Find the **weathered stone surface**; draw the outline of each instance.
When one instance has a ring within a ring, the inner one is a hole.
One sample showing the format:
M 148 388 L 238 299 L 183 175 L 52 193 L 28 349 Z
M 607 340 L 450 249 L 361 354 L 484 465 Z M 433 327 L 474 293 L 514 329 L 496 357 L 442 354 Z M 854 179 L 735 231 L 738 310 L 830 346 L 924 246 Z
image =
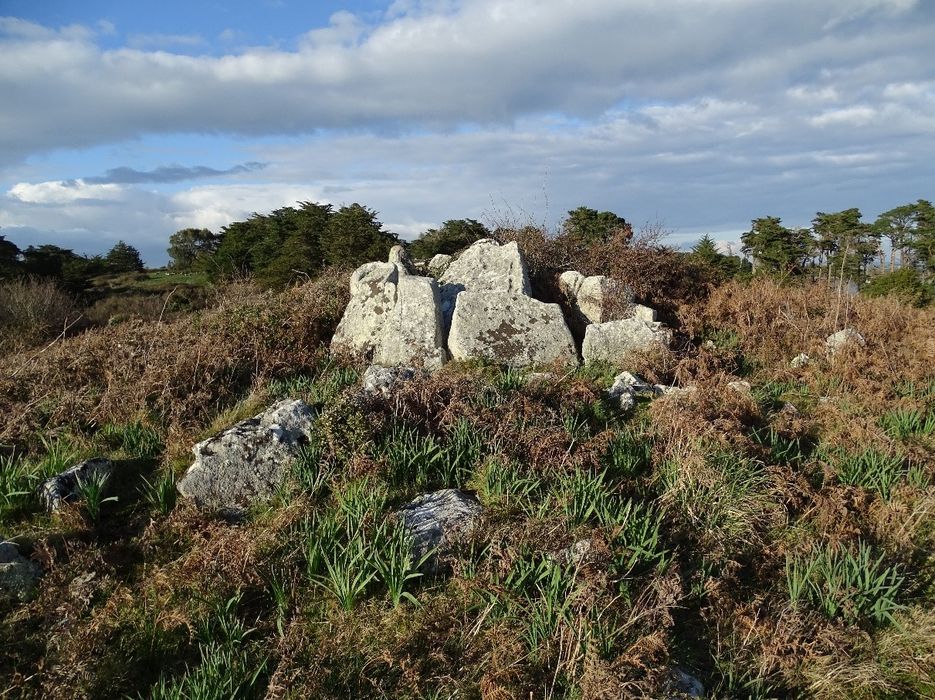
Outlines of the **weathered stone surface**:
M 558 305 L 541 302 L 530 297 L 508 292 L 479 292 L 465 291 L 458 295 L 448 340 L 449 351 L 454 359 L 484 358 L 515 367 L 552 363 L 556 360 L 567 363 L 578 363 L 573 339 Z
M 178 484 L 179 492 L 203 508 L 237 510 L 270 497 L 281 487 L 293 460 L 303 445 L 307 443 L 314 418 L 312 409 L 301 400 L 285 400 L 277 403 L 262 413 L 194 446 L 195 461 Z
M 41 569 L 38 564 L 21 555 L 17 546 L 10 542 L 0 542 L 0 598 L 22 602 L 30 599 L 34 593 L 36 585 L 41 575 Z
M 440 253 L 433 256 L 429 262 L 427 267 L 429 274 L 437 278 L 441 276 L 448 268 L 452 260 L 452 256 L 450 255 Z
M 563 272 L 559 279 L 559 286 L 578 318 L 576 320 L 583 325 L 594 323 L 601 323 L 608 320 L 605 312 L 605 308 L 611 296 L 619 291 L 620 286 L 610 278 L 602 275 L 586 277 L 575 271 Z
M 831 335 L 826 339 L 825 344 L 829 354 L 833 356 L 837 352 L 847 347 L 865 347 L 866 341 L 859 332 L 852 328 L 846 328 Z
M 752 385 L 748 382 L 744 380 L 738 380 L 729 382 L 727 386 L 731 389 L 739 393 L 744 394 L 750 394 L 752 390 Z
M 58 510 L 64 503 L 75 500 L 78 496 L 80 484 L 93 480 L 109 478 L 113 470 L 113 466 L 110 460 L 103 458 L 96 458 L 82 462 L 55 476 L 51 477 L 38 486 L 37 493 L 40 501 L 47 511 L 52 512 Z
M 350 278 L 351 299 L 332 340 L 332 350 L 346 351 L 363 356 L 380 365 L 421 365 L 431 369 L 439 367 L 447 360 L 439 308 L 439 289 L 434 279 L 400 273 L 401 267 L 394 263 L 368 263 L 357 269 Z
M 659 323 L 648 323 L 638 318 L 629 318 L 620 320 L 588 325 L 586 331 L 581 354 L 586 362 L 604 361 L 613 364 L 623 364 L 629 352 L 647 350 L 659 347 L 667 347 L 670 340 L 670 332 Z
M 437 570 L 439 561 L 459 539 L 468 536 L 483 515 L 483 508 L 473 496 L 457 489 L 445 489 L 419 496 L 400 510 L 397 515 L 413 535 L 413 555 L 416 560 L 420 559 L 432 550 L 437 550 L 426 562 L 425 568 L 429 570 Z
M 400 275 L 410 274 L 415 274 L 415 267 L 406 249 L 401 245 L 396 245 L 391 248 L 388 257 L 388 262 L 397 266 Z
M 632 373 L 625 371 L 616 376 L 614 382 L 607 392 L 610 398 L 616 400 L 623 411 L 630 411 L 635 405 L 637 395 L 647 393 L 654 394 L 655 390 L 653 386 L 647 383 Z
M 396 296 L 396 286 L 400 275 L 396 264 L 375 262 L 363 265 L 353 272 L 350 279 L 351 298 L 332 340 L 332 348 L 336 350 L 344 350 L 367 356 L 371 355 L 382 340 L 386 319 L 395 304 Z
M 690 698 L 704 698 L 705 694 L 705 690 L 703 685 L 699 680 L 682 668 L 678 666 L 674 666 L 669 671 L 666 683 L 666 696 L 667 700 L 678 700 Z
M 417 373 L 415 368 L 398 366 L 390 367 L 371 365 L 366 371 L 363 378 L 363 392 L 369 394 L 381 393 L 385 396 L 390 394 L 398 384 L 414 379 Z
M 633 303 L 630 308 L 630 317 L 637 318 L 647 323 L 653 323 L 657 321 L 657 313 L 655 309 L 641 304 L 637 304 Z
M 461 292 L 503 292 L 529 296 L 531 291 L 526 264 L 522 254 L 515 241 L 502 246 L 492 239 L 481 239 L 473 244 L 452 261 L 439 279 L 443 322 L 449 327 L 455 308 L 457 298 Z
M 373 353 L 374 363 L 386 366 L 415 364 L 430 369 L 438 369 L 448 360 L 444 344 L 437 283 L 431 278 L 406 275 L 398 277 L 395 302 L 386 317 L 379 342 Z

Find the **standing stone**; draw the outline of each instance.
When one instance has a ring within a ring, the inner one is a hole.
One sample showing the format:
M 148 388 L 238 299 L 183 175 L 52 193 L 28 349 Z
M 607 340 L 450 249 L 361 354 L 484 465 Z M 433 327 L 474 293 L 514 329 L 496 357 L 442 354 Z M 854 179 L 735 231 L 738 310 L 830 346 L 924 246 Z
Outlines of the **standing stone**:
M 474 497 L 457 489 L 445 489 L 419 496 L 396 513 L 413 536 L 413 559 L 418 560 L 433 550 L 437 551 L 426 561 L 425 568 L 430 571 L 438 569 L 439 558 L 448 552 L 457 541 L 468 536 L 482 516 L 483 508 Z
M 382 339 L 385 320 L 395 304 L 397 283 L 399 278 L 398 268 L 394 263 L 366 263 L 353 272 L 350 279 L 351 298 L 333 337 L 331 345 L 333 350 L 346 350 L 356 354 L 371 355 Z
M 634 351 L 642 351 L 667 347 L 670 340 L 670 332 L 659 323 L 648 323 L 638 318 L 629 318 L 620 320 L 588 325 L 581 350 L 585 363 L 601 361 L 619 365 L 625 362 L 627 354 Z
M 110 460 L 103 458 L 95 458 L 80 463 L 55 476 L 49 478 L 39 486 L 37 491 L 40 502 L 49 513 L 57 510 L 65 503 L 77 499 L 81 484 L 94 480 L 106 480 L 112 475 L 113 466 Z
M 515 241 L 501 246 L 492 239 L 481 239 L 474 243 L 453 260 L 439 279 L 441 294 L 442 317 L 447 328 L 450 324 L 458 295 L 463 292 L 506 292 L 518 295 L 530 295 L 531 291 L 526 264 L 522 254 Z
M 31 598 L 41 574 L 41 569 L 38 564 L 22 556 L 16 545 L 10 542 L 0 542 L 0 598 L 21 602 L 27 601 Z
M 577 364 L 577 356 L 573 339 L 558 305 L 545 303 L 523 295 L 507 292 L 483 292 L 465 291 L 458 294 L 447 345 L 454 359 L 481 358 L 516 367 L 550 364 L 557 360 L 567 364 Z
M 331 348 L 337 352 L 345 351 L 370 359 L 377 364 L 421 365 L 433 369 L 440 367 L 447 359 L 444 343 L 439 303 L 439 290 L 435 279 L 400 273 L 401 267 L 395 263 L 366 263 L 353 273 L 350 280 L 351 299 L 332 339 Z
M 386 315 L 381 337 L 373 355 L 373 362 L 384 366 L 417 364 L 431 370 L 439 368 L 446 362 L 447 356 L 442 335 L 442 323 L 440 314 L 439 291 L 436 281 L 430 278 L 405 275 L 399 277 L 396 287 L 396 299 L 391 311 Z
M 283 484 L 292 462 L 307 442 L 311 432 L 314 415 L 311 408 L 301 400 L 285 400 L 277 403 L 262 413 L 194 446 L 195 461 L 178 484 L 178 491 L 202 508 L 238 510 L 271 497 Z

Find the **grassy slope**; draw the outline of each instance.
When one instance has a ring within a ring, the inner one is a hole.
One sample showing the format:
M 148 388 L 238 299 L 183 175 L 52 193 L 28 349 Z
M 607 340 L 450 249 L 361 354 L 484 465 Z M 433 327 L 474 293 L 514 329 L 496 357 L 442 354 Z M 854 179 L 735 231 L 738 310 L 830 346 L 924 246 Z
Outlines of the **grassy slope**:
M 766 281 L 725 285 L 705 301 L 679 309 L 682 336 L 671 354 L 634 358 L 632 368 L 653 380 L 696 386 L 696 392 L 641 403 L 633 416 L 622 416 L 602 397 L 613 371 L 591 367 L 555 382 L 527 385 L 522 374 L 479 365 L 455 366 L 404 387 L 395 398 L 359 404 L 347 398 L 360 368 L 338 364 L 322 350 L 343 308 L 344 280 L 336 277 L 278 296 L 232 293 L 218 308 L 168 323 L 129 323 L 71 338 L 40 356 L 10 357 L 0 363 L 0 439 L 30 449 L 28 458 L 3 463 L 10 495 L 81 454 L 107 453 L 120 460 L 115 495 L 95 521 L 82 504 L 52 518 L 38 514 L 29 494 L 0 500 L 0 534 L 16 536 L 48 572 L 33 603 L 4 610 L 0 630 L 0 669 L 11 697 L 93 697 L 120 693 L 159 697 L 659 697 L 674 663 L 697 675 L 714 697 L 926 697 L 935 692 L 935 614 L 932 603 L 935 418 L 935 315 L 886 300 L 851 300 L 846 306 L 820 288 L 781 288 Z M 280 396 L 301 397 L 321 407 L 319 434 L 279 496 L 236 526 L 173 502 L 171 486 L 194 439 L 232 423 Z M 489 510 L 484 528 L 457 552 L 444 576 L 406 579 L 407 562 L 385 515 L 422 491 L 445 486 L 472 488 Z M 868 346 L 825 360 L 820 342 L 846 321 L 864 333 Z M 570 564 L 555 552 L 582 540 L 591 546 L 583 562 Z M 788 360 L 804 350 L 817 359 L 804 369 L 790 370 Z M 727 387 L 738 376 L 753 384 L 751 395 Z

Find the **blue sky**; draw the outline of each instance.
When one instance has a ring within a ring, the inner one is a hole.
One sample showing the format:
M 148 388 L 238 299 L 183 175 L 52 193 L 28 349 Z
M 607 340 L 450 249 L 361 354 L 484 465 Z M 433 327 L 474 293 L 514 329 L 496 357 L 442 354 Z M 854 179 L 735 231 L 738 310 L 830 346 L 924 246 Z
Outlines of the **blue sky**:
M 0 0 L 0 233 L 21 246 L 48 241 L 86 253 L 104 252 L 119 238 L 139 247 L 149 264 L 163 264 L 168 237 L 179 228 L 202 225 L 217 230 L 231 221 L 303 200 L 368 204 L 388 227 L 409 239 L 451 217 L 557 226 L 565 211 L 581 204 L 614 211 L 636 224 L 661 221 L 675 245 L 688 245 L 705 233 L 733 242 L 755 216 L 778 215 L 791 225 L 807 225 L 816 212 L 859 206 L 868 219 L 898 204 L 935 195 L 935 3 L 918 0 L 501 0 L 363 0 L 353 3 L 301 2 L 83 2 Z

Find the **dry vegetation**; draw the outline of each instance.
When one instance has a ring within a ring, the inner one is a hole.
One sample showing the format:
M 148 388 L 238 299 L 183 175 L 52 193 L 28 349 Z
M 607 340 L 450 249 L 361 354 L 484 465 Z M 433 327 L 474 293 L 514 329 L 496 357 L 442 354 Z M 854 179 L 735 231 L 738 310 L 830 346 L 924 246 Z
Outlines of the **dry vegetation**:
M 612 249 L 596 259 L 654 301 L 665 299 L 680 340 L 669 354 L 634 358 L 633 370 L 695 391 L 640 403 L 634 415 L 622 416 L 603 394 L 615 372 L 590 366 L 545 382 L 527 382 L 523 373 L 482 365 L 454 365 L 402 387 L 392 398 L 351 399 L 360 368 L 336 362 L 324 349 L 346 301 L 346 275 L 336 273 L 277 295 L 234 286 L 210 308 L 169 322 L 130 321 L 8 356 L 0 362 L 0 439 L 22 455 L 5 458 L 0 533 L 17 540 L 47 571 L 34 601 L 1 611 L 0 662 L 6 697 L 583 698 L 666 697 L 675 665 L 702 680 L 710 697 L 893 698 L 935 695 L 935 468 L 935 314 L 886 299 L 839 298 L 821 286 L 781 286 L 767 279 L 711 287 L 672 256 L 651 249 Z M 319 440 L 297 464 L 292 481 L 277 498 L 236 525 L 173 502 L 172 487 L 193 441 L 285 395 L 317 405 Z M 397 597 L 375 562 L 393 561 L 386 514 L 424 490 L 446 486 L 472 489 L 488 509 L 484 527 L 452 557 L 442 574 L 402 582 L 415 601 Z M 81 503 L 50 519 L 17 490 L 79 455 L 105 452 L 119 461 L 115 496 L 95 519 Z M 868 344 L 827 359 L 822 340 L 847 324 L 860 330 Z M 549 244 L 528 230 L 524 241 L 540 286 L 550 282 Z M 586 541 L 587 552 L 578 562 L 563 555 L 564 548 Z M 805 351 L 815 360 L 792 370 L 790 360 Z M 750 394 L 727 386 L 740 377 L 753 385 Z

